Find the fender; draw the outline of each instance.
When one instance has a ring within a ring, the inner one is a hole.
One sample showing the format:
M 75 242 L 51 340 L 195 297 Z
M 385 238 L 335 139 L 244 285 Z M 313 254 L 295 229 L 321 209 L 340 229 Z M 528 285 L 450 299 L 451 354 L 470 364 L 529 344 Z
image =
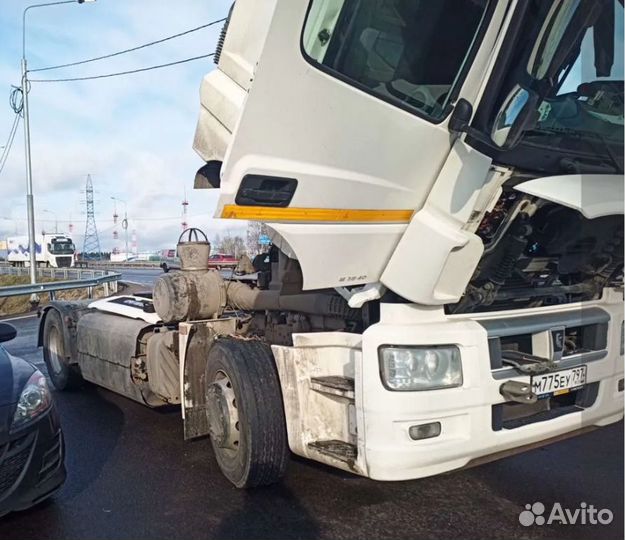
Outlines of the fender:
M 63 324 L 62 326 L 65 350 L 70 352 L 69 357 L 70 363 L 77 363 L 77 353 L 76 324 L 82 313 L 88 310 L 87 304 L 83 303 L 60 301 L 53 301 L 44 308 L 40 316 L 41 319 L 39 325 L 37 347 L 43 347 L 43 336 L 46 317 L 51 310 L 56 310 L 61 317 Z

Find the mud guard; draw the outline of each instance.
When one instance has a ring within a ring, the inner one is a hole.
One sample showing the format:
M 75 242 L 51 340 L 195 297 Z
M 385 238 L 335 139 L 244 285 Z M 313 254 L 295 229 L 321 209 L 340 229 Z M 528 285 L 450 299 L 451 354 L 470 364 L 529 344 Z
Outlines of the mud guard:
M 205 371 L 208 352 L 216 337 L 226 335 L 236 335 L 238 320 L 234 318 L 195 322 L 179 323 L 180 377 L 180 385 L 181 407 L 184 429 L 184 439 L 188 440 L 208 435 L 209 429 L 206 401 L 206 392 Z
M 78 302 L 54 301 L 44 307 L 40 317 L 37 345 L 39 347 L 43 347 L 43 335 L 46 318 L 49 311 L 53 309 L 57 311 L 61 317 L 63 324 L 63 333 L 65 350 L 70 352 L 69 358 L 71 363 L 78 364 L 76 325 L 77 322 L 83 312 L 88 310 L 87 302 Z

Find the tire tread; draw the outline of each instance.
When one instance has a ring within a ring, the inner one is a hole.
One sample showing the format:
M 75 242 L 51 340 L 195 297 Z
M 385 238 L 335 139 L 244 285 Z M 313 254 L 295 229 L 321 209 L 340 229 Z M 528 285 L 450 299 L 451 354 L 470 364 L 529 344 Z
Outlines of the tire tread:
M 238 487 L 249 488 L 272 484 L 280 480 L 285 475 L 289 454 L 281 388 L 273 355 L 269 346 L 259 341 L 238 339 L 229 337 L 219 339 L 214 346 L 223 347 L 232 357 L 238 366 L 241 383 L 240 396 L 245 402 L 245 409 L 251 432 L 250 453 L 247 468 L 239 482 L 233 482 Z
M 63 376 L 59 378 L 53 374 L 50 363 L 47 357 L 49 328 L 55 325 L 63 336 L 63 322 L 60 314 L 56 309 L 52 308 L 46 313 L 45 317 L 43 333 L 43 356 L 49 376 L 57 390 L 62 391 L 73 390 L 81 387 L 84 381 L 77 366 L 63 364 Z M 64 339 L 62 343 L 63 351 L 63 355 L 66 356 L 66 344 Z

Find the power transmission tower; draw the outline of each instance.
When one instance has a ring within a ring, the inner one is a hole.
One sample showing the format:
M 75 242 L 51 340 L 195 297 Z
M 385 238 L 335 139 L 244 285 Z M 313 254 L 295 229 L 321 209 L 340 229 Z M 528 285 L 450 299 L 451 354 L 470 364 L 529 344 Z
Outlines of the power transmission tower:
M 90 175 L 87 176 L 85 192 L 86 196 L 86 223 L 83 246 L 83 259 L 90 253 L 95 253 L 95 258 L 99 260 L 101 257 L 101 253 L 99 239 L 96 225 L 94 207 L 94 193 L 92 181 Z

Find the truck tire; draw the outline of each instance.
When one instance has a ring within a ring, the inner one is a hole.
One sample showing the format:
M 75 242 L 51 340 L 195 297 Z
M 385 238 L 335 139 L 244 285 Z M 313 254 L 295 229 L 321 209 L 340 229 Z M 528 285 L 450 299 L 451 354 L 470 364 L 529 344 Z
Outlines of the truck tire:
M 50 309 L 46 314 L 43 333 L 43 355 L 50 379 L 51 379 L 56 389 L 63 391 L 77 388 L 82 385 L 83 381 L 78 366 L 69 364 L 63 330 L 63 324 L 60 313 L 55 309 Z
M 207 404 L 211 441 L 217 461 L 223 474 L 238 488 L 249 488 L 271 484 L 280 480 L 285 474 L 289 453 L 280 383 L 270 347 L 260 342 L 224 338 L 216 341 L 209 350 L 206 368 Z

